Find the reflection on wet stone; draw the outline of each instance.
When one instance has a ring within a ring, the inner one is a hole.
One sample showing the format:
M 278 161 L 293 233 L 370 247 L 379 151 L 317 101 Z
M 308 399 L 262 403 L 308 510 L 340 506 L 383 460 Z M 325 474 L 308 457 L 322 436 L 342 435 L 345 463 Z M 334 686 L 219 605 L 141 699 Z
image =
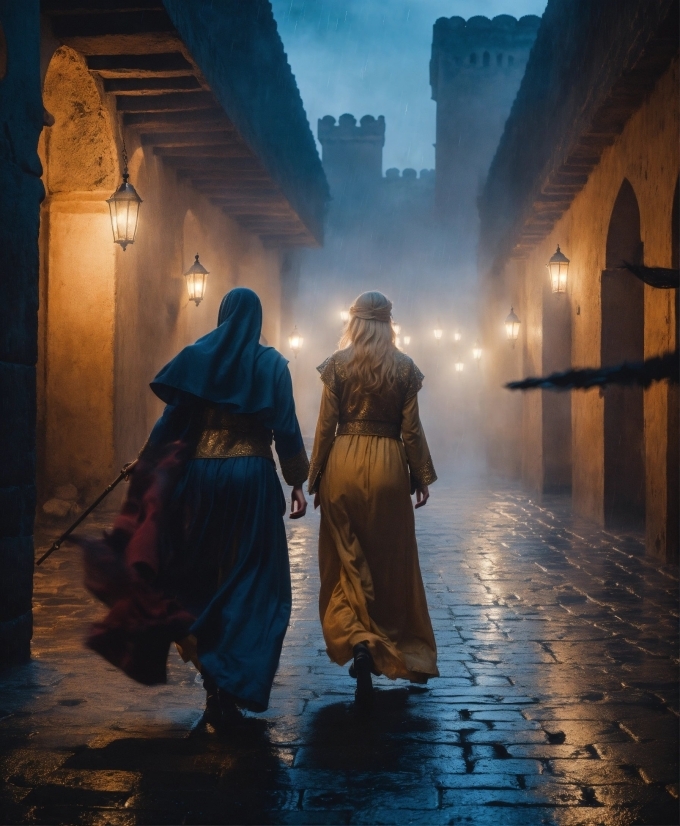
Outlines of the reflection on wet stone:
M 82 588 L 77 554 L 67 548 L 36 573 L 36 628 L 32 663 L 4 673 L 0 691 L 0 821 L 6 823 L 170 824 L 189 823 L 393 824 L 397 823 L 541 826 L 677 824 L 678 733 L 677 576 L 673 569 L 653 566 L 644 558 L 641 538 L 602 531 L 577 521 L 558 498 L 539 506 L 517 491 L 438 485 L 430 502 L 417 518 L 422 568 L 438 644 L 441 678 L 424 687 L 394 684 L 380 677 L 375 709 L 363 716 L 353 706 L 353 681 L 326 657 L 317 614 L 316 536 L 319 513 L 288 527 L 294 590 L 293 614 L 268 713 L 248 716 L 243 729 L 222 741 L 198 726 L 204 695 L 192 669 L 171 652 L 168 686 L 145 688 L 129 681 L 82 646 L 84 629 L 102 611 Z

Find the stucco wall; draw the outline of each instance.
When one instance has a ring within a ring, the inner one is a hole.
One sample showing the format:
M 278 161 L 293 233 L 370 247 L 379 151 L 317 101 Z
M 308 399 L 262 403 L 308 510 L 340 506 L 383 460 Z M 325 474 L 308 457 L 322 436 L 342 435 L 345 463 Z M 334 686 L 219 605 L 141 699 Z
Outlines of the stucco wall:
M 600 281 L 605 262 L 607 232 L 614 202 L 625 177 L 630 181 L 638 201 L 646 266 L 671 266 L 671 213 L 680 164 L 677 137 L 680 127 L 678 108 L 678 63 L 677 59 L 659 81 L 643 105 L 629 120 L 619 138 L 606 151 L 581 192 L 547 238 L 533 249 L 524 265 L 526 274 L 523 286 L 516 283 L 516 262 L 508 262 L 501 274 L 487 276 L 486 291 L 489 301 L 486 319 L 505 317 L 508 292 L 522 312 L 523 375 L 536 374 L 541 369 L 541 340 L 551 335 L 551 329 L 540 323 L 541 300 L 561 301 L 566 297 L 545 295 L 546 264 L 558 244 L 571 260 L 568 292 L 572 329 L 572 364 L 576 367 L 597 366 L 600 362 L 601 307 Z M 572 487 L 575 512 L 602 523 L 604 483 L 603 446 L 603 400 L 600 391 L 572 392 Z M 663 556 L 665 545 L 667 423 L 668 419 L 668 385 L 659 383 L 645 392 L 645 423 L 648 549 Z M 676 345 L 675 292 L 645 288 L 645 357 L 672 350 Z M 537 485 L 541 475 L 536 463 L 538 428 L 524 427 L 522 443 L 522 464 L 531 488 Z M 533 392 L 522 395 L 525 423 L 535 417 L 535 407 L 541 404 L 541 393 Z M 515 363 L 503 378 L 504 382 L 517 376 Z M 512 433 L 506 428 L 493 438 L 512 438 Z M 507 410 L 512 409 L 509 392 L 502 397 Z M 504 301 L 493 299 L 494 284 Z
M 41 231 L 42 270 L 41 361 L 39 376 L 41 443 L 45 453 L 41 494 L 47 499 L 58 485 L 71 481 L 85 499 L 109 480 L 120 465 L 136 456 L 162 406 L 147 386 L 159 368 L 180 349 L 214 327 L 222 295 L 235 285 L 256 289 L 264 304 L 264 335 L 275 347 L 280 342 L 280 252 L 264 248 L 259 238 L 247 232 L 176 176 L 152 151 L 141 147 L 135 133 L 125 133 L 131 180 L 142 198 L 136 241 L 124 251 L 113 243 L 106 200 L 120 183 L 122 143 L 113 100 L 104 93 L 78 53 L 62 46 L 51 59 L 44 86 L 44 102 L 56 121 L 46 132 L 40 146 L 48 195 L 42 210 Z M 198 306 L 189 301 L 183 274 L 198 252 L 209 273 L 204 300 Z

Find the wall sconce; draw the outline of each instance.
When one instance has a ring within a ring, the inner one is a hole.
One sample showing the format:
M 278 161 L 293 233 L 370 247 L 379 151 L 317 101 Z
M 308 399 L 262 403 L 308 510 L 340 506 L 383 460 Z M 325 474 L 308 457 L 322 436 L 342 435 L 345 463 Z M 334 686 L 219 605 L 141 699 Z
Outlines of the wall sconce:
M 453 337 L 455 342 L 460 342 L 462 338 L 462 333 L 458 330 L 456 330 Z
M 123 142 L 123 182 L 111 197 L 106 201 L 109 206 L 114 242 L 120 245 L 125 252 L 127 245 L 134 243 L 137 228 L 139 209 L 142 200 L 132 184 L 128 182 L 129 177 L 127 152 Z
M 462 373 L 464 369 L 464 363 L 461 361 L 457 361 L 454 366 L 457 373 Z
M 561 251 L 558 244 L 556 252 L 550 259 L 547 265 L 550 277 L 552 292 L 556 294 L 566 293 L 568 271 L 570 261 Z
M 442 337 L 443 333 L 443 331 L 440 324 L 437 321 L 437 323 L 434 330 L 433 329 L 434 336 L 437 341 L 440 341 Z
M 349 311 L 345 310 L 340 311 L 340 316 L 342 323 L 347 323 L 349 319 Z
M 505 320 L 505 326 L 507 338 L 512 344 L 513 349 L 519 335 L 520 325 L 520 321 L 514 312 L 514 308 L 511 307 L 511 311 Z
M 206 277 L 209 273 L 199 261 L 199 255 L 197 252 L 194 263 L 191 266 L 184 274 L 186 278 L 187 287 L 190 301 L 194 301 L 197 307 L 204 296 Z
M 482 349 L 478 341 L 477 341 L 472 351 L 473 357 L 478 364 L 481 360 L 482 354 Z
M 393 323 L 392 325 L 394 332 L 396 336 L 399 336 L 401 332 L 401 325 L 397 324 L 398 323 Z
M 295 358 L 297 358 L 297 355 L 301 348 L 303 344 L 303 337 L 299 334 L 296 325 L 288 338 L 289 345 L 294 354 Z
M 409 346 L 411 341 L 411 337 L 410 335 L 406 335 L 403 337 L 403 341 L 405 346 Z

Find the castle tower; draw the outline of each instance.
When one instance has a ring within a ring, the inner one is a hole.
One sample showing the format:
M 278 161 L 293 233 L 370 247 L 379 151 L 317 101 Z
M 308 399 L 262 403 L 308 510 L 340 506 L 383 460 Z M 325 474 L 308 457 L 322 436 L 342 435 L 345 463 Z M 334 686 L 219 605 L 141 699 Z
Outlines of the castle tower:
M 532 15 L 517 19 L 508 15 L 500 15 L 491 20 L 482 16 L 471 17 L 467 22 L 461 17 L 439 18 L 434 25 L 430 73 L 432 96 L 437 105 L 436 128 L 436 210 L 443 220 L 455 226 L 455 233 L 465 245 L 478 238 L 477 197 L 494 155 L 525 70 L 526 63 L 540 24 L 540 18 Z
M 329 182 L 332 198 L 337 199 L 345 195 L 360 195 L 368 189 L 376 187 L 382 177 L 382 154 L 385 138 L 385 121 L 383 116 L 375 117 L 368 115 L 362 117 L 359 125 L 352 114 L 342 114 L 337 125 L 334 116 L 328 115 L 318 121 L 318 139 L 322 146 L 322 162 Z

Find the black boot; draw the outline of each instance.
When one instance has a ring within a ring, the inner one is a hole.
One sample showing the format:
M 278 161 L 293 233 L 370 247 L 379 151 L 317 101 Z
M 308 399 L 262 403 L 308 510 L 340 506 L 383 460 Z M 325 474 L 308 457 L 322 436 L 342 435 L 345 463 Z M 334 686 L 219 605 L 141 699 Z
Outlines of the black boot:
M 219 695 L 219 691 L 215 681 L 204 675 L 203 683 L 206 693 L 206 705 L 203 717 L 204 723 L 209 724 L 216 731 L 222 727 L 222 713 Z
M 373 690 L 371 674 L 373 667 L 372 657 L 366 643 L 359 643 L 353 647 L 354 658 L 353 667 L 354 675 L 357 681 L 357 686 L 355 694 L 355 698 L 357 705 L 365 708 L 372 706 L 373 696 Z

